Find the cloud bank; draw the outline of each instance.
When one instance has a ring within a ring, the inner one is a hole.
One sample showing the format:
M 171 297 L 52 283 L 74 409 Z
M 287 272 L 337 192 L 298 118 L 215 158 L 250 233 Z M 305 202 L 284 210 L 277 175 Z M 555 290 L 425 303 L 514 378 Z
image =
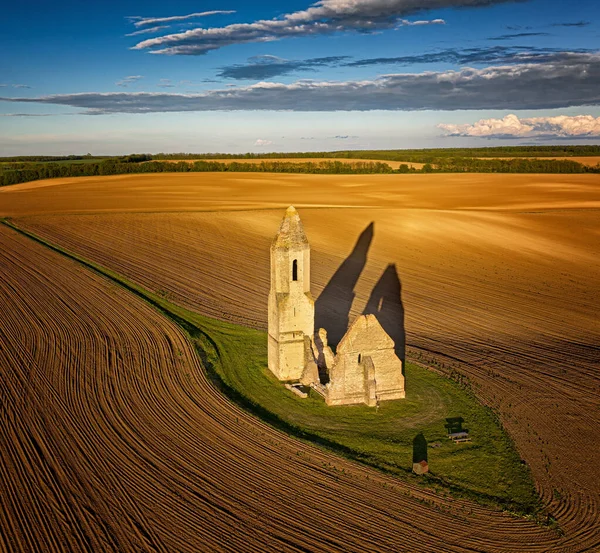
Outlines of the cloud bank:
M 337 82 L 299 81 L 289 84 L 262 82 L 250 86 L 212 90 L 197 94 L 137 93 L 88 93 L 66 94 L 28 98 L 0 98 L 4 101 L 63 105 L 87 109 L 89 114 L 169 112 L 231 110 L 347 111 L 390 110 L 411 110 L 550 109 L 578 106 L 600 105 L 600 53 L 590 54 L 572 54 L 563 57 L 559 63 L 533 63 L 487 67 L 483 69 L 466 68 L 456 71 L 388 74 L 372 80 Z
M 285 38 L 331 34 L 346 31 L 369 33 L 405 25 L 440 24 L 442 20 L 410 22 L 404 18 L 417 14 L 445 8 L 472 8 L 525 0 L 320 0 L 305 10 L 290 13 L 276 19 L 258 21 L 251 23 L 234 24 L 223 27 L 195 29 L 145 40 L 135 45 L 133 49 L 149 49 L 156 54 L 183 55 L 200 55 L 229 45 L 279 40 Z M 170 18 L 146 18 L 144 24 L 154 24 Z
M 501 119 L 483 119 L 471 124 L 456 125 L 452 124 L 441 124 L 437 126 L 451 136 L 490 138 L 518 138 L 541 137 L 566 138 L 593 138 L 600 137 L 600 117 L 596 118 L 590 115 L 543 117 L 533 118 L 520 118 L 516 115 L 510 114 Z

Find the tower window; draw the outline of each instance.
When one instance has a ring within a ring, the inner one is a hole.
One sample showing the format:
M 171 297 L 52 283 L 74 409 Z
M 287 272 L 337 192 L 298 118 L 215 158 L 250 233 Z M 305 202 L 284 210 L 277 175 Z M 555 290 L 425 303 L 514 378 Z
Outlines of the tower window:
M 361 363 L 362 357 L 360 353 L 358 356 L 358 363 Z
M 297 260 L 293 260 L 292 271 L 292 279 L 293 281 L 297 281 L 298 279 L 298 271 Z

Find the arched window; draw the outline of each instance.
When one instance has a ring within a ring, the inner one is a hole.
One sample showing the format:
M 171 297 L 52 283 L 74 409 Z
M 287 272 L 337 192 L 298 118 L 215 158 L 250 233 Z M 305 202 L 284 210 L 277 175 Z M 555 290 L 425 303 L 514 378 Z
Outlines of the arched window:
M 298 279 L 298 271 L 297 260 L 293 260 L 292 271 L 292 279 L 293 281 L 297 281 Z

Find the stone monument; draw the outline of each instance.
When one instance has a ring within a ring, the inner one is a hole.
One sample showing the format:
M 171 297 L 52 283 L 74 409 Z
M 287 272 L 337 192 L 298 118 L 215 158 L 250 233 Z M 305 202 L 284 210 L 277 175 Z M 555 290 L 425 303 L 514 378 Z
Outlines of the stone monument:
M 379 401 L 405 398 L 402 362 L 395 353 L 394 342 L 382 327 L 375 314 L 361 315 L 352 323 L 340 342 L 335 353 L 328 344 L 326 329 L 314 330 L 314 302 L 310 290 L 310 247 L 299 216 L 294 207 L 288 207 L 270 251 L 271 267 L 271 283 L 268 301 L 268 367 L 279 379 L 292 385 L 297 384 L 309 385 L 323 396 L 328 405 L 335 405 L 363 403 L 369 406 L 377 406 Z

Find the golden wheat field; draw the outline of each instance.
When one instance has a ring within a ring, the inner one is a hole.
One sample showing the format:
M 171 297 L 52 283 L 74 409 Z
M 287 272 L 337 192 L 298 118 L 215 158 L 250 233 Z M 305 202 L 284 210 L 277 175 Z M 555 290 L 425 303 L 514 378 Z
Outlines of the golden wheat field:
M 202 314 L 264 329 L 269 281 L 269 247 L 285 208 L 292 203 L 299 210 L 312 250 L 312 292 L 317 299 L 353 251 L 362 232 L 372 224 L 373 236 L 364 262 L 353 265 L 354 291 L 337 299 L 359 315 L 393 264 L 400 278 L 408 355 L 451 367 L 468 376 L 479 399 L 497 410 L 521 457 L 529 465 L 545 506 L 558 522 L 560 531 L 388 477 L 286 436 L 239 410 L 210 385 L 185 337 L 173 323 L 124 290 L 8 228 L 0 227 L 3 317 L 0 322 L 2 416 L 0 549 L 32 551 L 271 551 L 592 552 L 600 549 L 600 473 L 596 460 L 600 437 L 600 288 L 600 177 L 593 175 L 295 175 L 183 173 L 61 179 L 16 185 L 0 190 L 0 215 L 53 243 L 85 257 Z

